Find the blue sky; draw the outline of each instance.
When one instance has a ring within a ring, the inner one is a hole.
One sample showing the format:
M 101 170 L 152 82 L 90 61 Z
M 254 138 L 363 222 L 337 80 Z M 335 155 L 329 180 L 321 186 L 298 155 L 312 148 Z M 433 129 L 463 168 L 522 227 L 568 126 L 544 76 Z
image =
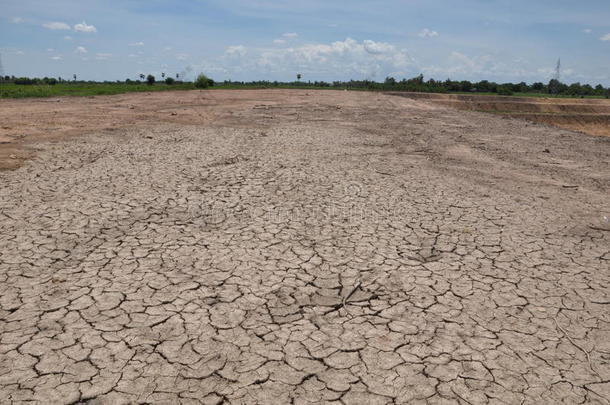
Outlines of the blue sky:
M 384 79 L 388 74 L 399 79 L 420 74 L 438 79 L 546 82 L 551 78 L 558 56 L 562 61 L 562 81 L 610 85 L 610 4 L 608 0 L 362 0 L 337 1 L 329 0 L 146 0 L 72 0 L 3 0 L 0 22 L 0 51 L 5 73 L 20 76 L 70 77 L 74 74 L 83 79 L 108 80 L 135 78 L 141 73 L 191 76 L 202 71 L 217 80 L 294 80 L 297 72 L 306 80 Z

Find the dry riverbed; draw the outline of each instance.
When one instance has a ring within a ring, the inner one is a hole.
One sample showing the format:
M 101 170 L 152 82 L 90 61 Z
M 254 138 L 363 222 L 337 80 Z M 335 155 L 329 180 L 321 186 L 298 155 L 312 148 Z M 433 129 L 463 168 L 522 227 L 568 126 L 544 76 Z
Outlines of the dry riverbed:
M 504 117 L 453 109 L 426 101 L 365 92 L 264 90 L 171 92 L 87 98 L 0 101 L 0 219 L 0 398 L 7 403 L 20 403 L 393 404 L 475 404 L 608 403 L 610 393 L 610 140 Z

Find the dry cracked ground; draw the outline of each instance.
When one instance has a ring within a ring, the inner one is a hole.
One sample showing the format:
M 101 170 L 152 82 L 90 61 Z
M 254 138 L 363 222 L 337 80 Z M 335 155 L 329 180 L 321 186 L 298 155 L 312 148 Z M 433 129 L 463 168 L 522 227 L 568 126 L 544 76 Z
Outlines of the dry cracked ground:
M 1 101 L 0 116 L 8 143 L 22 167 L 0 173 L 0 399 L 1 403 L 106 404 L 140 403 L 269 404 L 608 404 L 610 397 L 610 139 L 474 112 L 457 111 L 423 101 L 370 93 L 260 90 L 164 93 L 58 100 Z M 51 132 L 70 133 L 60 139 Z

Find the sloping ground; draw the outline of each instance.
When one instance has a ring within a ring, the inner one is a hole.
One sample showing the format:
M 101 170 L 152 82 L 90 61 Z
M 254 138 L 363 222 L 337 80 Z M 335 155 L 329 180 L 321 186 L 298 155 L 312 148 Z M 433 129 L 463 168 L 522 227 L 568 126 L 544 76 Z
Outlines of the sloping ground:
M 0 171 L 0 397 L 5 403 L 125 404 L 129 403 L 280 404 L 607 404 L 610 397 L 610 140 L 481 113 L 460 111 L 404 98 L 357 92 L 254 91 L 198 92 L 62 100 L 56 104 L 0 102 L 0 118 L 12 148 L 32 152 L 19 169 Z
M 489 112 L 546 124 L 599 136 L 610 136 L 610 100 L 602 99 L 539 98 L 527 97 L 510 97 L 466 95 L 435 94 L 400 92 L 391 92 L 390 94 L 416 99 L 427 100 L 437 104 L 462 110 Z

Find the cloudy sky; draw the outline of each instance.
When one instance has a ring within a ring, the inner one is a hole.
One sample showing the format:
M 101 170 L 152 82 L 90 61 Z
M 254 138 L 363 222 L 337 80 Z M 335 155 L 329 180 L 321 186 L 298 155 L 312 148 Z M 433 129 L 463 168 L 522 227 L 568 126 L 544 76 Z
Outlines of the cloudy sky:
M 306 80 L 384 79 L 388 75 L 400 78 L 424 74 L 427 78 L 508 81 L 549 81 L 558 57 L 562 59 L 562 81 L 610 85 L 610 5 L 608 0 L 224 0 L 52 0 L 2 0 L 0 23 L 0 52 L 5 73 L 20 76 L 56 76 L 103 80 L 135 78 L 141 73 L 193 75 L 202 71 L 217 80 L 294 80 L 297 72 Z

